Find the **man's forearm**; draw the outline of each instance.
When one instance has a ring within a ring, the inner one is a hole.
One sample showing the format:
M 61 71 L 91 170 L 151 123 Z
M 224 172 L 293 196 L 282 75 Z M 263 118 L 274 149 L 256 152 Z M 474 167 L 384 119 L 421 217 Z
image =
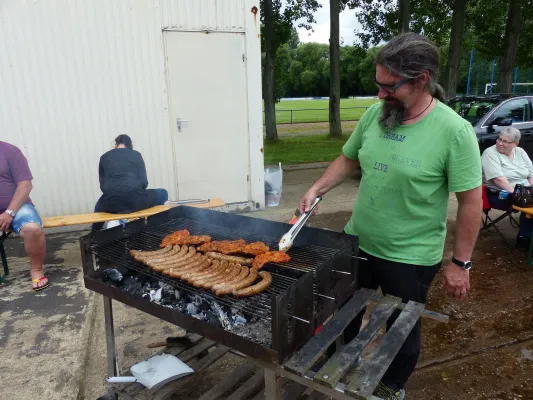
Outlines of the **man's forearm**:
M 511 185 L 507 178 L 505 176 L 501 176 L 493 179 L 494 182 L 500 189 L 505 190 L 510 193 L 512 193 L 514 190 Z
M 352 172 L 360 165 L 358 161 L 352 160 L 341 154 L 328 168 L 324 173 L 313 185 L 311 189 L 315 191 L 319 197 L 320 196 L 326 193 L 341 183 Z
M 454 250 L 454 256 L 461 261 L 466 261 L 471 259 L 472 254 L 480 228 L 481 214 L 481 208 L 478 204 L 469 203 L 465 204 L 459 204 L 456 223 L 455 241 Z
M 31 181 L 23 181 L 17 184 L 17 188 L 9 205 L 7 209 L 14 211 L 16 214 L 21 207 L 29 198 L 29 195 L 32 189 L 32 185 Z

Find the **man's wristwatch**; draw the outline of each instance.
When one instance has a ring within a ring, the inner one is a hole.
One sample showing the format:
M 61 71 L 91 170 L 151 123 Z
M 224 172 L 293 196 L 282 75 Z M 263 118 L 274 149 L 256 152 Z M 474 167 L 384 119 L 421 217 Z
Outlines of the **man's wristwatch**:
M 8 209 L 4 211 L 6 212 L 5 213 L 9 215 L 13 218 L 17 215 L 16 214 L 14 211 Z
M 454 257 L 452 257 L 452 262 L 460 267 L 465 270 L 470 270 L 472 267 L 472 261 L 469 260 L 464 262 L 459 260 Z

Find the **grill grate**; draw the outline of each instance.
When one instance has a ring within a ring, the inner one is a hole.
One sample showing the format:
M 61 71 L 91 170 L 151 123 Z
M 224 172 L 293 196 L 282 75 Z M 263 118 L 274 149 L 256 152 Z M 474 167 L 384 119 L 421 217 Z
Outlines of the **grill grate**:
M 184 291 L 191 295 L 199 294 L 205 298 L 244 312 L 270 319 L 271 313 L 271 295 L 284 293 L 298 278 L 289 271 L 313 272 L 316 266 L 338 254 L 339 250 L 314 245 L 296 246 L 290 249 L 291 262 L 282 264 L 270 263 L 276 266 L 275 272 L 270 269 L 273 277 L 272 285 L 264 292 L 252 297 L 239 299 L 229 296 L 218 297 L 211 292 L 203 289 L 195 288 L 181 281 L 173 279 L 151 270 L 143 264 L 136 261 L 129 255 L 129 250 L 157 250 L 163 238 L 167 235 L 178 230 L 185 229 L 189 230 L 192 235 L 209 235 L 215 240 L 230 240 L 243 239 L 249 242 L 262 241 L 272 249 L 276 251 L 279 238 L 275 238 L 264 235 L 251 235 L 204 222 L 200 222 L 184 218 L 177 218 L 162 224 L 149 227 L 145 230 L 120 239 L 102 244 L 94 244 L 91 250 L 96 257 L 111 261 L 116 265 L 131 269 L 171 285 L 180 291 Z

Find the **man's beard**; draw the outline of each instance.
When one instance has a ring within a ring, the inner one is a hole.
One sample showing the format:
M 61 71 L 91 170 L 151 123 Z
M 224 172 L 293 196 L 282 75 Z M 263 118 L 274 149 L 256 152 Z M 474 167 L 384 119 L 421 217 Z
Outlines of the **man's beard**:
M 401 102 L 397 99 L 390 97 L 384 99 L 382 111 L 379 122 L 382 127 L 386 129 L 393 129 L 400 125 L 405 118 L 407 110 L 406 106 Z M 392 101 L 389 103 L 388 101 Z

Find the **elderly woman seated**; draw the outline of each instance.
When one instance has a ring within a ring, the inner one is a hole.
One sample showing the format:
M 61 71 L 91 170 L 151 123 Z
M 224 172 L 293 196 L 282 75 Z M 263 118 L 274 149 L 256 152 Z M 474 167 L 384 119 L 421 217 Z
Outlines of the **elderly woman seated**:
M 487 196 L 492 208 L 503 210 L 509 210 L 512 206 L 512 200 L 511 195 L 514 191 L 515 185 L 519 184 L 526 185 L 533 185 L 533 164 L 526 152 L 518 146 L 521 135 L 519 129 L 508 127 L 501 131 L 495 145 L 488 148 L 483 152 L 482 157 L 483 178 L 487 188 Z M 519 244 L 530 238 L 533 227 L 533 221 L 527 218 L 522 214 L 520 218 L 520 229 L 517 240 Z M 508 199 L 500 199 L 499 195 L 502 190 L 509 193 Z

